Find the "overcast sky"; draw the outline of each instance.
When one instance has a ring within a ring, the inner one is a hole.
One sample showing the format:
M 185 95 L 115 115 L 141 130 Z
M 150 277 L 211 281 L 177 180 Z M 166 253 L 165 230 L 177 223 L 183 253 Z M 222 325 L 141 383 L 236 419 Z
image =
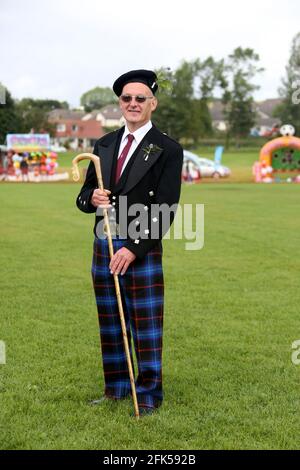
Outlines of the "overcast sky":
M 256 100 L 275 97 L 289 57 L 292 39 L 300 30 L 300 0 L 251 0 L 245 1 L 239 0 L 188 0 L 177 2 L 173 0 L 150 0 L 146 2 L 139 0 L 38 0 L 0 0 L 0 80 L 10 91 L 15 98 L 28 97 L 66 100 L 73 106 L 78 106 L 81 94 L 96 86 L 112 86 L 113 81 L 121 74 L 129 70 L 139 68 L 177 67 L 183 59 L 191 60 L 197 58 L 204 59 L 210 55 L 218 59 L 225 57 L 237 47 L 252 47 L 260 56 L 260 63 L 266 70 L 256 81 L 262 88 L 255 94 Z

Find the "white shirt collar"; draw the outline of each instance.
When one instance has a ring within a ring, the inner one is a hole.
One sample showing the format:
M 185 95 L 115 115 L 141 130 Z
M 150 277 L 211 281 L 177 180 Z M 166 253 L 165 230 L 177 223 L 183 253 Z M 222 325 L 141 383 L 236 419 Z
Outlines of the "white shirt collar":
M 124 131 L 121 142 L 122 144 L 129 134 L 132 134 L 137 144 L 139 144 L 147 133 L 152 127 L 152 123 L 151 120 L 144 125 L 138 129 L 134 132 L 130 132 L 126 123 Z

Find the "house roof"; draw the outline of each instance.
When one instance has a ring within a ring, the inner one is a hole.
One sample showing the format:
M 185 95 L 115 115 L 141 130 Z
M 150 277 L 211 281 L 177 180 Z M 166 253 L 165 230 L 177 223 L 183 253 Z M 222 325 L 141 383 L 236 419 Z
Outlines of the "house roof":
M 273 117 L 273 111 L 282 101 L 279 97 L 274 99 L 269 99 L 257 102 L 254 103 L 255 110 L 257 115 L 256 120 L 256 125 L 261 126 L 266 126 L 271 127 L 279 120 Z M 213 122 L 225 121 L 224 114 L 223 115 L 224 106 L 220 100 L 215 100 L 209 103 L 209 109 L 211 116 Z
M 117 103 L 115 104 L 110 104 L 100 109 L 97 113 L 98 114 L 102 114 L 105 118 L 106 119 L 116 119 L 118 120 L 122 118 L 122 113 Z
M 272 115 L 275 109 L 278 105 L 282 103 L 282 99 L 278 98 L 274 98 L 276 99 L 269 99 L 262 101 L 256 102 L 257 109 L 265 115 L 269 117 L 272 117 Z
M 59 120 L 78 119 L 82 119 L 82 117 L 86 114 L 84 111 L 72 110 L 59 109 L 55 109 L 51 111 L 50 111 L 48 115 L 48 117 L 49 121 L 56 122 Z
M 98 110 L 94 110 L 88 113 L 83 111 L 78 110 L 74 110 L 56 109 L 49 112 L 48 117 L 49 121 L 56 123 L 63 120 L 74 120 L 91 121 L 96 120 L 98 121 L 104 118 L 106 120 L 117 120 L 119 121 L 122 117 L 122 113 L 117 103 L 115 104 L 110 104 Z

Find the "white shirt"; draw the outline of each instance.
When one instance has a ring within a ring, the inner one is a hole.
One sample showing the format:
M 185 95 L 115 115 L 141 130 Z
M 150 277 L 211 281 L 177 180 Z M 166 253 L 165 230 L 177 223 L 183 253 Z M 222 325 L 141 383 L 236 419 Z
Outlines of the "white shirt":
M 149 121 L 147 123 L 138 129 L 134 132 L 130 132 L 126 124 L 125 128 L 121 141 L 119 149 L 118 158 L 119 158 L 123 150 L 127 143 L 127 136 L 131 133 L 134 137 L 132 143 L 125 161 L 123 165 L 121 174 L 122 174 L 127 164 L 135 150 L 142 140 L 152 127 L 152 123 L 153 122 Z

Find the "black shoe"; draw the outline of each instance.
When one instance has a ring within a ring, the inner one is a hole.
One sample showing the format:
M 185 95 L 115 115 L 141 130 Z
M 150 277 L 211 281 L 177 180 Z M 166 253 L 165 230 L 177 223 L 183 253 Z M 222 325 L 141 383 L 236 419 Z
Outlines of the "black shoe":
M 155 408 L 145 407 L 140 407 L 139 410 L 140 416 L 148 415 L 152 415 L 155 411 Z
M 139 415 L 140 417 L 149 416 L 153 414 L 156 410 L 156 408 L 146 407 L 139 407 Z M 135 417 L 135 412 L 133 412 L 132 415 L 133 416 Z

